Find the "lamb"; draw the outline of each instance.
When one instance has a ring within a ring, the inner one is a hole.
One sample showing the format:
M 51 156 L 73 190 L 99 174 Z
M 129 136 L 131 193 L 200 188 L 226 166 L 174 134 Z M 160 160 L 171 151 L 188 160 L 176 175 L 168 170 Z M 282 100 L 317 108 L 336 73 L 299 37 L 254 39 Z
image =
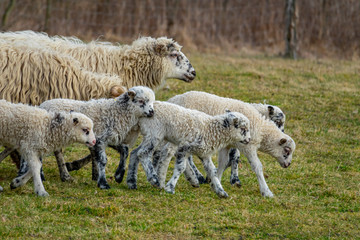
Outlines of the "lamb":
M 0 40 L 0 70 L 0 98 L 16 103 L 24 103 L 32 105 L 40 105 L 43 101 L 55 98 L 67 98 L 79 100 L 88 100 L 93 98 L 112 97 L 117 97 L 127 90 L 123 86 L 121 78 L 104 74 L 93 73 L 82 69 L 79 62 L 68 56 L 52 51 L 48 51 L 17 44 L 10 44 Z
M 172 39 L 164 37 L 157 38 L 147 37 L 141 37 L 136 40 L 130 45 L 113 44 L 108 42 L 93 41 L 89 43 L 85 43 L 74 37 L 62 37 L 60 36 L 50 37 L 45 33 L 39 33 L 31 31 L 20 31 L 16 32 L 6 32 L 0 33 L 0 38 L 9 42 L 36 42 L 36 44 L 48 48 L 70 55 L 79 61 L 83 67 L 90 71 L 102 73 L 118 74 L 123 81 L 124 86 L 128 88 L 139 85 L 146 86 L 154 90 L 165 84 L 166 79 L 173 78 L 179 79 L 189 83 L 195 78 L 196 74 L 195 70 L 187 58 L 181 51 L 181 46 Z
M 154 114 L 153 103 L 155 100 L 154 92 L 149 88 L 141 86 L 137 86 L 130 89 L 115 100 L 111 99 L 105 99 L 91 100 L 86 102 L 67 99 L 55 99 L 46 101 L 40 105 L 40 108 L 50 111 L 66 111 L 73 110 L 87 115 L 94 123 L 94 130 L 96 137 L 96 145 L 90 148 L 91 154 L 95 159 L 96 166 L 99 174 L 97 180 L 98 187 L 102 189 L 108 189 L 110 187 L 106 180 L 105 171 L 107 160 L 105 149 L 108 145 L 119 146 L 124 140 L 132 128 L 138 124 L 139 119 L 150 117 L 151 118 Z M 54 154 L 56 155 L 60 172 L 68 174 L 63 158 L 58 157 L 59 154 Z
M 32 176 L 34 180 L 34 190 L 37 195 L 42 196 L 48 196 L 40 178 L 40 171 L 41 165 L 40 158 L 46 154 L 66 146 L 75 142 L 83 143 L 89 146 L 94 146 L 96 142 L 93 130 L 93 121 L 81 113 L 74 113 L 54 112 L 50 113 L 43 109 L 22 104 L 14 104 L 0 99 L 0 144 L 4 146 L 17 149 L 24 161 L 28 162 L 29 169 L 25 174 L 14 179 L 11 184 L 12 189 L 16 188 L 25 184 Z
M 177 104 L 184 107 L 201 111 L 211 115 L 215 115 L 220 113 L 227 109 L 239 112 L 245 115 L 250 121 L 250 127 L 251 141 L 248 145 L 239 147 L 238 150 L 243 153 L 251 165 L 252 169 L 256 174 L 258 179 L 261 194 L 266 197 L 273 197 L 273 194 L 267 185 L 263 174 L 262 165 L 257 155 L 257 151 L 259 150 L 270 155 L 276 159 L 283 168 L 289 167 L 291 163 L 293 154 L 296 146 L 292 138 L 284 133 L 271 121 L 262 116 L 254 107 L 247 103 L 233 99 L 220 97 L 209 93 L 195 91 L 191 91 L 174 97 L 168 100 L 169 102 Z M 224 148 L 219 151 L 219 158 L 218 156 L 219 165 L 217 171 L 217 177 L 221 179 L 223 172 L 230 162 L 229 160 L 230 148 Z
M 265 118 L 270 120 L 274 122 L 281 131 L 284 132 L 285 119 L 286 117 L 282 110 L 279 107 L 271 105 L 258 103 L 249 103 L 257 110 L 258 110 L 261 115 L 265 116 Z M 231 172 L 230 183 L 236 186 L 241 187 L 241 182 L 238 176 L 238 166 L 240 158 L 240 154 L 238 150 L 232 148 L 229 152 L 229 158 L 230 160 L 229 165 L 231 165 Z M 199 170 L 198 170 L 193 162 L 193 159 L 190 159 L 189 163 L 193 172 L 185 171 L 185 175 L 191 174 L 195 174 L 197 179 L 198 179 L 199 183 L 203 183 L 207 182 Z M 186 177 L 191 179 L 189 176 Z M 170 150 L 169 152 L 168 154 L 170 154 Z
M 137 171 L 137 167 L 140 160 L 143 166 L 149 181 L 153 180 L 157 180 L 157 176 L 152 173 L 153 168 L 151 161 L 154 152 L 164 140 L 178 146 L 176 164 L 172 178 L 165 187 L 166 192 L 175 193 L 174 189 L 180 175 L 185 169 L 186 164 L 185 160 L 189 154 L 195 154 L 201 159 L 205 169 L 211 181 L 211 187 L 219 197 L 227 197 L 228 195 L 223 189 L 220 182 L 216 176 L 216 170 L 211 160 L 211 155 L 217 150 L 229 145 L 238 146 L 242 144 L 246 144 L 250 141 L 249 126 L 249 120 L 243 115 L 239 113 L 232 113 L 228 112 L 214 117 L 198 111 L 187 109 L 171 103 L 156 101 L 154 107 L 156 113 L 153 118 L 144 118 L 139 120 L 139 124 L 140 130 L 143 136 L 143 140 L 139 147 L 131 152 L 127 180 L 128 187 L 131 189 L 136 189 Z M 155 186 L 160 186 L 160 182 L 151 182 Z

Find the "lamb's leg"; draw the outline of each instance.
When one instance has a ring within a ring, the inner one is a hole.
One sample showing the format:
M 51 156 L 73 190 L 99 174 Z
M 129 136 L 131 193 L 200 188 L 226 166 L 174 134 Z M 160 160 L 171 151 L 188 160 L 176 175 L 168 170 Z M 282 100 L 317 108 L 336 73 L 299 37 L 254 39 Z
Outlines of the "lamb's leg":
M 196 179 L 197 177 L 199 183 L 202 184 L 207 183 L 206 179 L 204 177 L 201 173 L 197 168 L 195 164 L 194 163 L 192 155 L 190 156 L 189 156 L 188 160 L 188 164 L 192 169 L 196 176 Z M 187 173 L 187 171 L 185 171 L 185 176 Z
M 259 184 L 260 191 L 263 196 L 268 197 L 272 197 L 274 196 L 272 192 L 270 190 L 265 180 L 263 172 L 263 168 L 261 163 L 257 155 L 256 149 L 251 149 L 253 150 L 244 151 L 244 154 L 248 160 L 251 165 L 252 169 L 256 174 Z
M 29 159 L 28 157 L 29 170 L 31 171 L 33 179 L 35 193 L 39 196 L 42 196 L 45 197 L 50 195 L 46 192 L 41 179 L 40 172 L 42 165 L 40 159 L 35 156 L 33 156 L 32 159 Z
M 240 153 L 238 149 L 233 149 L 230 149 L 229 158 L 229 164 L 231 164 L 231 172 L 230 181 L 231 185 L 234 185 L 238 187 L 241 187 L 241 182 L 238 176 L 238 167 L 240 159 Z
M 91 155 L 89 155 L 85 157 L 79 160 L 78 160 L 71 162 L 66 162 L 66 167 L 68 172 L 81 169 L 82 167 L 91 162 Z
M 60 177 L 63 182 L 68 181 L 72 181 L 73 179 L 70 175 L 66 167 L 63 155 L 62 149 L 60 149 L 56 151 L 55 150 L 54 154 L 56 158 L 57 163 L 60 174 Z
M 176 152 L 177 151 L 177 147 L 174 145 L 168 142 L 169 143 L 162 144 L 160 155 L 158 161 L 156 165 L 156 171 L 159 179 L 160 187 L 160 188 L 164 188 L 165 187 L 166 175 L 168 168 L 170 162 L 172 158 Z
M 94 147 L 91 148 L 91 153 L 94 157 L 95 162 L 98 170 L 98 175 L 97 184 L 99 188 L 104 189 L 109 189 L 110 187 L 108 183 L 107 183 L 105 171 L 106 166 L 107 162 L 107 157 L 105 152 L 105 148 L 104 144 L 97 141 L 97 142 Z
M 211 159 L 211 156 L 207 156 L 203 158 L 199 158 L 201 159 L 208 177 L 209 177 L 210 181 L 210 184 L 213 190 L 219 197 L 223 198 L 227 198 L 228 196 L 228 195 L 224 190 L 217 176 L 216 175 L 216 169 Z
M 10 185 L 11 189 L 14 189 L 23 185 L 31 178 L 31 172 L 29 169 L 28 162 L 19 155 L 20 156 L 20 160 L 21 166 L 20 164 L 20 169 L 18 172 L 18 176 L 14 179 L 12 181 Z
M 137 189 L 137 171 L 138 167 L 139 159 L 137 155 L 139 150 L 141 146 L 138 147 L 131 152 L 130 157 L 128 168 L 127 180 L 127 184 L 129 189 Z
M 181 174 L 185 171 L 188 154 L 185 149 L 187 148 L 179 147 L 179 149 L 177 153 L 176 154 L 176 161 L 172 177 L 171 178 L 166 185 L 164 189 L 166 192 L 174 194 L 175 192 L 175 187 L 178 180 Z
M 184 173 L 184 174 L 186 178 L 190 183 L 193 187 L 200 187 L 200 183 L 199 182 L 197 173 L 191 166 L 189 162 L 192 161 L 192 156 L 190 155 L 186 160 L 186 167 Z M 205 181 L 205 178 L 204 179 Z
M 127 181 L 128 185 L 130 189 L 136 188 L 136 178 L 133 177 L 137 175 L 137 165 L 135 168 L 134 164 L 138 164 L 140 160 L 147 177 L 147 179 L 153 186 L 158 187 L 160 186 L 159 181 L 151 160 L 154 152 L 158 144 L 157 141 L 150 139 L 146 140 L 146 138 L 137 149 L 131 153 L 130 159 L 128 176 Z M 131 166 L 132 170 L 130 172 L 130 168 Z
M 23 175 L 27 172 L 28 172 L 29 167 L 27 161 L 25 161 L 19 154 L 20 158 L 20 167 L 18 173 L 17 177 L 18 176 L 19 177 Z M 44 174 L 43 169 L 41 166 L 40 172 L 41 180 L 44 181 L 46 180 Z M 40 158 L 41 165 L 42 167 L 42 158 Z
M 223 173 L 231 164 L 229 156 L 230 150 L 229 148 L 224 148 L 220 150 L 219 149 L 218 156 L 218 161 L 217 176 L 220 181 L 221 181 Z
M 0 153 L 0 163 L 9 155 L 16 149 L 5 147 L 5 150 L 4 148 L 3 152 Z
M 115 149 L 116 151 L 120 153 L 120 159 L 119 164 L 114 176 L 116 181 L 116 182 L 121 183 L 123 179 L 125 172 L 125 167 L 127 158 L 129 153 L 129 149 L 128 146 L 124 145 L 121 145 L 117 146 L 109 146 Z

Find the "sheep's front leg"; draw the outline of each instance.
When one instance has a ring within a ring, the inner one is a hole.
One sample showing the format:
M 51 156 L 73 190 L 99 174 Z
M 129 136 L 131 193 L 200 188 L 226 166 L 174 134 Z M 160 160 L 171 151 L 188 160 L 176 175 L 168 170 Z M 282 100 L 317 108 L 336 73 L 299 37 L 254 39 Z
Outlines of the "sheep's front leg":
M 66 167 L 66 166 L 63 155 L 62 149 L 60 149 L 54 152 L 54 153 L 57 163 L 60 174 L 60 177 L 63 182 L 68 181 L 73 181 L 73 179 L 70 175 Z
M 159 154 L 159 157 L 157 161 L 154 166 L 156 169 L 157 174 L 159 179 L 160 187 L 160 188 L 164 188 L 165 187 L 166 175 L 168 168 L 170 162 L 172 158 L 177 150 L 177 147 L 174 145 L 170 143 L 166 143 L 165 146 L 163 143 L 161 150 Z
M 255 149 L 251 149 L 253 150 L 248 150 L 244 152 L 244 154 L 248 160 L 252 168 L 252 169 L 256 174 L 258 181 L 261 194 L 266 197 L 272 197 L 274 196 L 272 192 L 270 190 L 265 180 L 263 172 L 263 168 L 261 163 L 257 155 L 257 153 Z
M 196 177 L 198 180 L 199 184 L 203 184 L 207 182 L 203 175 L 201 173 L 197 168 L 195 164 L 194 163 L 192 155 L 190 155 L 187 162 L 188 162 L 189 167 L 191 167 L 192 171 L 196 176 Z M 186 169 L 185 172 L 186 177 L 188 172 Z
M 131 189 L 136 189 L 137 171 L 139 161 L 141 162 L 147 177 L 147 179 L 152 185 L 156 187 L 160 187 L 159 181 L 151 160 L 156 147 L 159 142 L 151 139 L 147 140 L 145 139 L 138 148 L 132 151 L 129 164 L 127 180 L 128 187 Z
M 14 179 L 11 184 L 11 188 L 13 189 L 20 186 L 24 185 L 31 177 L 31 174 L 33 178 L 34 188 L 35 193 L 39 196 L 46 196 L 50 195 L 46 192 L 41 179 L 40 172 L 42 165 L 40 159 L 36 154 L 32 153 L 27 153 L 29 154 L 24 154 L 20 155 L 25 157 L 23 160 L 27 162 L 29 170 L 24 174 Z
M 27 161 L 21 156 L 20 159 L 20 169 L 18 172 L 18 176 L 14 179 L 12 181 L 9 188 L 14 189 L 23 185 L 31 178 L 31 172 L 28 165 Z
M 200 158 L 204 166 L 204 168 L 207 173 L 207 175 L 210 180 L 210 184 L 213 190 L 219 197 L 223 198 L 227 198 L 228 196 L 228 195 L 224 190 L 217 176 L 216 175 L 216 169 L 211 159 L 211 156 L 205 156 L 207 157 Z
M 123 179 L 125 172 L 125 167 L 127 158 L 129 153 L 129 149 L 128 146 L 124 145 L 121 145 L 117 146 L 110 146 L 113 148 L 120 154 L 120 159 L 119 164 L 114 176 L 116 181 L 116 182 L 121 183 Z
M 222 175 L 223 173 L 226 169 L 227 168 L 231 166 L 231 172 L 230 181 L 231 185 L 234 185 L 238 187 L 241 187 L 241 181 L 239 180 L 238 173 L 238 165 L 240 157 L 240 153 L 238 149 L 233 148 L 231 149 L 228 148 L 224 148 L 219 151 L 218 158 L 218 164 L 217 175 L 221 182 Z
M 87 164 L 92 161 L 91 155 L 89 155 L 79 160 L 76 160 L 72 162 L 68 162 L 64 163 L 66 164 L 67 171 L 72 171 L 81 169 L 81 168 Z
M 102 189 L 109 189 L 110 187 L 108 183 L 107 183 L 105 171 L 106 166 L 107 162 L 107 157 L 105 151 L 105 145 L 99 141 L 98 140 L 94 147 L 91 148 L 91 153 L 94 157 L 95 162 L 97 167 L 98 176 L 97 183 L 98 187 Z
M 193 187 L 200 187 L 200 183 L 199 182 L 197 173 L 191 166 L 189 162 L 190 160 L 193 164 L 192 160 L 192 156 L 191 155 L 186 158 L 186 167 L 184 173 L 184 174 L 186 178 L 190 183 Z M 195 166 L 196 170 L 198 169 Z M 205 181 L 205 178 L 204 179 Z
M 175 187 L 178 180 L 181 174 L 185 171 L 187 158 L 189 154 L 187 152 L 185 147 L 180 147 L 177 153 L 176 154 L 176 161 L 172 177 L 171 178 L 166 185 L 164 189 L 166 192 L 174 194 L 175 192 Z

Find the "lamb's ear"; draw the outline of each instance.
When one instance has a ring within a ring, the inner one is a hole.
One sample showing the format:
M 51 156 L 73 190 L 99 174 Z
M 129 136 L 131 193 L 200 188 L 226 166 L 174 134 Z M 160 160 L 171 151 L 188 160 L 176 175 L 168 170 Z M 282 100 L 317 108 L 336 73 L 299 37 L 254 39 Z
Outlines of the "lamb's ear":
M 136 92 L 132 90 L 129 90 L 127 93 L 130 98 L 132 99 L 136 96 Z
M 269 116 L 273 115 L 274 113 L 274 107 L 270 105 L 268 107 Z
M 79 122 L 78 118 L 74 118 L 73 121 L 75 127 L 77 124 L 79 124 Z
M 235 128 L 239 128 L 240 121 L 239 118 L 235 117 L 237 118 L 234 118 L 233 123 Z
M 111 97 L 117 97 L 124 93 L 125 91 L 126 93 L 126 88 L 121 86 L 115 86 L 111 88 L 110 93 Z
M 232 111 L 228 109 L 227 110 L 226 108 L 225 113 L 230 113 Z
M 279 145 L 282 145 L 287 142 L 287 139 L 283 138 L 279 141 Z

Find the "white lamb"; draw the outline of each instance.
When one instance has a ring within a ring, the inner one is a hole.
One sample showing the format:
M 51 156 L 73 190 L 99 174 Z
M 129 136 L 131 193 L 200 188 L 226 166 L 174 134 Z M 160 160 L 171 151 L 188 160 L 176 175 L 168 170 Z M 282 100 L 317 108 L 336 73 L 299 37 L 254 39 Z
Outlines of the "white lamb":
M 154 116 L 153 103 L 155 100 L 155 96 L 153 91 L 146 87 L 138 86 L 130 89 L 115 100 L 113 99 L 102 99 L 86 101 L 80 101 L 65 99 L 56 99 L 47 101 L 41 104 L 40 107 L 49 111 L 68 111 L 72 110 L 83 113 L 93 120 L 94 124 L 94 130 L 96 137 L 96 145 L 90 148 L 90 150 L 95 159 L 98 172 L 98 176 L 97 180 L 98 186 L 102 189 L 106 189 L 110 188 L 106 180 L 105 171 L 107 160 L 105 149 L 108 145 L 112 145 L 117 146 L 121 144 L 132 128 L 138 124 L 138 121 L 144 117 L 150 117 Z M 57 157 L 58 164 L 60 172 L 68 174 L 63 159 Z
M 93 41 L 89 43 L 85 43 L 75 37 L 66 37 L 60 36 L 50 37 L 45 33 L 39 33 L 31 31 L 19 31 L 17 32 L 4 32 L 0 33 L 0 38 L 9 42 L 26 42 L 34 46 L 34 42 L 44 48 L 50 48 L 62 53 L 67 54 L 78 60 L 85 69 L 94 72 L 115 74 L 119 76 L 123 81 L 124 86 L 128 88 L 141 85 L 146 86 L 154 90 L 164 85 L 166 79 L 173 78 L 179 79 L 189 83 L 196 77 L 196 72 L 187 58 L 181 51 L 181 46 L 173 40 L 165 37 L 156 38 L 146 37 L 141 37 L 133 42 L 131 45 L 124 45 L 114 44 L 107 42 Z
M 166 141 L 178 146 L 176 165 L 173 176 L 164 189 L 168 192 L 173 193 L 177 181 L 181 173 L 185 170 L 186 160 L 189 154 L 195 154 L 201 159 L 205 169 L 211 181 L 211 186 L 218 196 L 223 197 L 229 196 L 223 189 L 219 180 L 216 176 L 216 170 L 211 160 L 211 155 L 219 149 L 231 145 L 238 146 L 249 142 L 249 120 L 243 115 L 239 113 L 227 113 L 220 115 L 214 117 L 198 111 L 187 109 L 177 105 L 165 102 L 156 101 L 154 104 L 155 114 L 153 118 L 144 118 L 139 121 L 140 130 L 143 136 L 143 140 L 140 146 L 131 152 L 129 167 L 127 178 L 127 183 L 130 189 L 136 188 L 137 170 L 138 163 L 141 162 L 147 175 L 148 180 L 153 180 L 154 176 L 151 173 L 152 165 L 151 161 L 154 152 L 162 141 Z M 158 183 L 151 182 L 156 186 Z
M 265 118 L 270 120 L 274 122 L 281 131 L 284 132 L 285 119 L 286 117 L 282 110 L 279 107 L 271 105 L 258 103 L 250 103 L 251 107 L 252 106 L 257 110 L 258 110 L 261 115 L 265 116 Z M 231 170 L 230 183 L 236 186 L 241 187 L 241 182 L 238 176 L 238 166 L 240 159 L 240 152 L 236 149 L 230 149 L 229 152 L 229 162 L 227 167 L 231 166 Z M 192 169 L 193 173 L 185 170 L 185 174 L 188 179 L 190 178 L 192 180 L 190 176 L 187 176 L 189 174 L 195 174 L 197 179 L 198 179 L 199 183 L 205 183 L 206 181 L 202 174 L 197 168 L 193 162 L 193 159 L 190 159 L 189 164 Z M 169 152 L 166 154 L 171 154 L 171 151 L 167 150 Z M 170 157 L 172 156 L 167 156 Z
M 45 110 L 22 104 L 14 104 L 0 99 L 0 144 L 4 146 L 18 150 L 23 160 L 27 162 L 29 166 L 29 170 L 25 174 L 14 179 L 11 184 L 11 188 L 15 188 L 24 185 L 32 176 L 34 181 L 34 189 L 36 194 L 40 196 L 49 196 L 45 190 L 40 177 L 40 171 L 41 165 L 40 158 L 46 154 L 52 152 L 75 142 L 85 143 L 89 146 L 94 146 L 96 142 L 93 130 L 93 122 L 87 117 L 80 113 L 72 113 L 54 112 L 50 113 Z
M 215 95 L 203 92 L 191 91 L 174 97 L 168 100 L 168 101 L 184 107 L 201 111 L 211 115 L 215 115 L 221 113 L 227 109 L 244 114 L 250 121 L 250 127 L 251 141 L 248 145 L 237 148 L 246 156 L 252 168 L 256 174 L 258 179 L 261 195 L 268 197 L 273 197 L 273 194 L 268 187 L 263 174 L 262 165 L 257 155 L 257 151 L 259 150 L 272 156 L 276 159 L 282 167 L 287 168 L 291 163 L 293 153 L 295 149 L 295 143 L 289 136 L 285 134 L 271 121 L 266 119 L 253 107 L 249 104 L 238 100 L 220 97 Z M 219 151 L 219 163 L 217 175 L 220 180 L 223 172 L 229 163 L 229 158 L 230 148 L 225 148 Z

